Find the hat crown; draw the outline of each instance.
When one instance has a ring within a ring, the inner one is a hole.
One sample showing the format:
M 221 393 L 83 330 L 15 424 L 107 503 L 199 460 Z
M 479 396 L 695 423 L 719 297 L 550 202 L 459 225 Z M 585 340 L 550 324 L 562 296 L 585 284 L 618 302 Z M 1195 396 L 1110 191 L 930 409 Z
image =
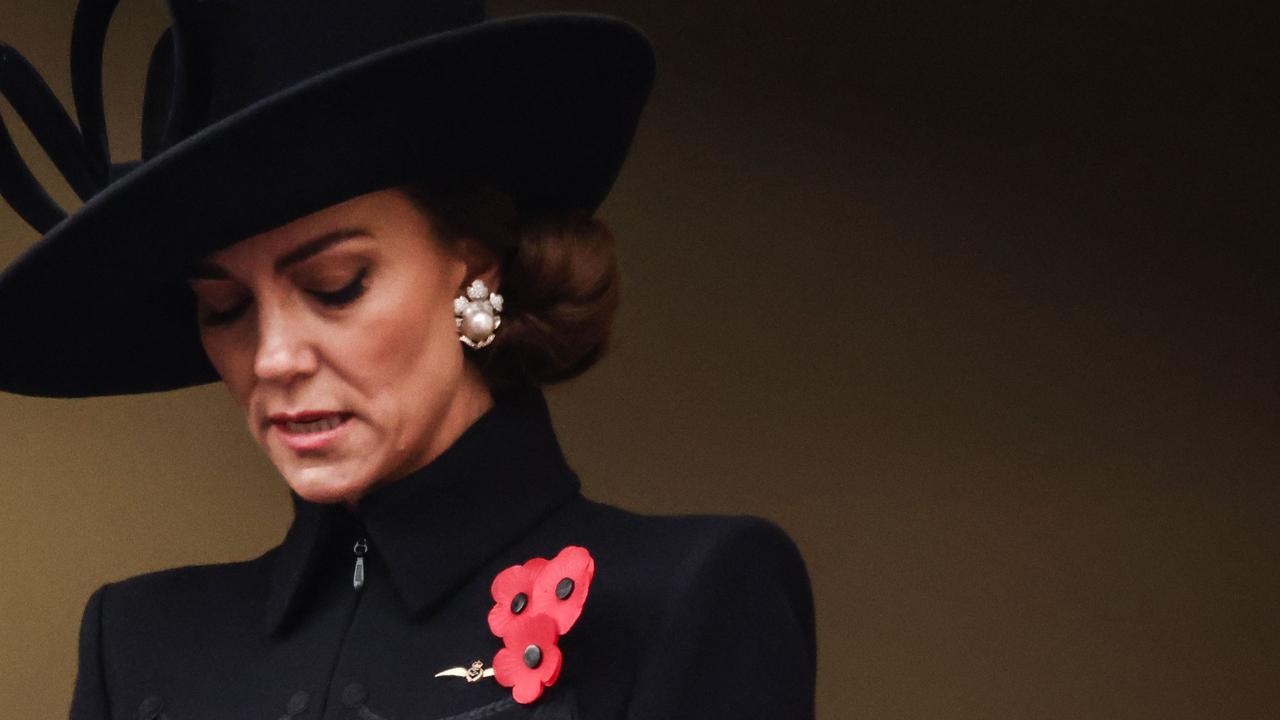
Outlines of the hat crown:
M 346 63 L 399 44 L 485 20 L 485 9 L 482 0 L 169 0 L 174 27 L 162 36 L 151 57 L 144 108 L 143 158 L 154 155 L 197 130 L 273 94 Z
M 202 49 L 209 61 L 210 121 L 215 121 L 258 100 L 324 71 L 394 45 L 484 20 L 484 5 L 477 0 L 219 0 L 198 3 L 204 42 Z

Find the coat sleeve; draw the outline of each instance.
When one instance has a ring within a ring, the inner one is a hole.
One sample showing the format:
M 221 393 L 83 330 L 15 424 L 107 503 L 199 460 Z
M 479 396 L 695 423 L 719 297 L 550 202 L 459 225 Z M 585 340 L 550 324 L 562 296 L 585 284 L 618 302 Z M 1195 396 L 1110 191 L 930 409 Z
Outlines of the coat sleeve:
M 93 592 L 87 602 L 82 618 L 79 635 L 79 649 L 78 668 L 70 710 L 70 720 L 109 720 L 110 714 L 103 664 L 102 629 L 103 597 L 109 585 L 103 585 Z
M 678 718 L 718 718 L 786 720 L 814 718 L 816 643 L 812 593 L 806 568 L 794 543 L 778 526 L 757 517 L 734 520 L 711 541 L 692 549 L 674 578 L 675 586 L 656 635 L 648 645 L 628 707 L 628 720 L 672 720 Z

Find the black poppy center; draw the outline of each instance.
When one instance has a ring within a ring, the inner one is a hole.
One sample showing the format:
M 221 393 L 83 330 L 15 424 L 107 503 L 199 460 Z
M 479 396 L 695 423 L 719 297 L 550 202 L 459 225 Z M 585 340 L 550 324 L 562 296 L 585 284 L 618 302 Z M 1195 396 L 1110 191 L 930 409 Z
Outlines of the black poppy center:
M 531 669 L 537 668 L 540 664 L 542 660 L 542 652 L 540 647 L 535 644 L 530 644 L 525 649 L 523 655 L 523 660 L 527 667 Z
M 520 614 L 525 608 L 527 606 L 528 598 L 525 593 L 521 592 L 516 594 L 511 601 L 510 609 L 513 614 Z
M 556 596 L 561 600 L 567 599 L 572 593 L 574 589 L 574 581 L 568 577 L 564 577 L 557 585 L 555 591 Z

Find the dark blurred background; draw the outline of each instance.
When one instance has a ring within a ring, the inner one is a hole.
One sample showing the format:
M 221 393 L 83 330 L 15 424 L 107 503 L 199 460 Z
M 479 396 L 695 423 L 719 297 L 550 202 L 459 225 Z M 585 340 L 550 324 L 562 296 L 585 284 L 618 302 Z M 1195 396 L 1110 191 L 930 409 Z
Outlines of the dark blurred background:
M 625 292 L 613 353 L 589 375 L 548 393 L 562 442 L 590 497 L 657 512 L 745 512 L 772 517 L 794 536 L 809 563 L 818 605 L 820 718 L 1273 718 L 1280 703 L 1280 537 L 1280 402 L 1280 245 L 1276 234 L 1277 18 L 1271 6 L 1101 2 L 504 2 L 490 3 L 493 14 L 581 8 L 624 15 L 646 28 L 658 49 L 659 77 L 626 168 L 602 213 L 618 233 Z M 280 540 L 290 517 L 286 492 L 220 385 L 154 396 L 65 401 L 0 396 L 0 554 L 0 693 L 12 717 L 62 717 L 71 693 L 79 613 L 99 583 L 162 567 L 254 557 Z M 117 158 L 135 157 L 146 54 L 166 23 L 162 0 L 127 0 L 118 11 L 107 45 L 108 124 Z M 69 106 L 67 55 L 74 1 L 0 2 L 0 38 L 30 57 Z M 42 177 L 68 205 L 72 197 L 6 104 L 0 111 Z M 0 260 L 9 261 L 36 236 L 0 204 Z

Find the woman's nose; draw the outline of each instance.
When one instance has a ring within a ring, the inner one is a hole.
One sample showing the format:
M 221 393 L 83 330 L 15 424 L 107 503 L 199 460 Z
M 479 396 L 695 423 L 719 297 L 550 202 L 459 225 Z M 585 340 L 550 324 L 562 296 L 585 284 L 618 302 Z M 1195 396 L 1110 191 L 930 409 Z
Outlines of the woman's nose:
M 259 379 L 286 384 L 298 378 L 314 374 L 317 367 L 317 357 L 313 347 L 306 334 L 304 324 L 299 319 L 291 317 L 284 308 L 266 308 L 260 306 L 258 317 L 258 345 L 254 363 L 254 371 Z

